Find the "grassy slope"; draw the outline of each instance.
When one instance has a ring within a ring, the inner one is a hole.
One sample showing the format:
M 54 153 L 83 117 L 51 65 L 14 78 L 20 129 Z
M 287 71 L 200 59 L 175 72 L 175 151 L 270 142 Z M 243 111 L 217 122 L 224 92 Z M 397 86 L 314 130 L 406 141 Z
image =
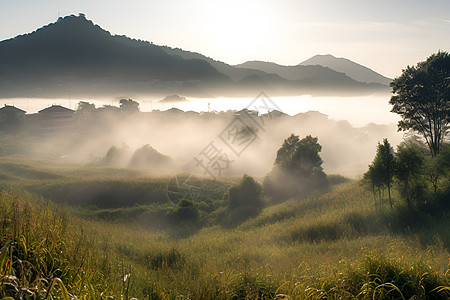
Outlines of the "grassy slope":
M 2 247 L 0 265 L 4 282 L 25 286 L 40 277 L 55 284 L 51 294 L 64 296 L 64 290 L 54 278 L 60 278 L 71 294 L 100 299 L 110 295 L 116 298 L 173 298 L 178 295 L 194 298 L 271 298 L 278 297 L 319 298 L 382 298 L 387 297 L 400 298 L 400 293 L 407 299 L 414 295 L 447 298 L 450 284 L 449 247 L 450 243 L 448 214 L 436 219 L 428 218 L 418 227 L 412 227 L 408 219 L 401 219 L 403 208 L 396 202 L 396 209 L 391 212 L 386 204 L 382 213 L 374 213 L 370 195 L 365 193 L 355 181 L 333 187 L 330 191 L 268 207 L 257 216 L 234 228 L 228 229 L 218 226 L 207 226 L 188 238 L 174 238 L 168 231 L 145 228 L 142 224 L 130 223 L 126 225 L 82 217 L 76 208 L 61 207 L 26 193 L 2 192 L 1 199 L 2 225 Z M 128 177 L 121 171 L 80 169 L 74 172 L 59 167 L 41 168 L 38 162 L 32 163 L 1 160 L 0 174 L 9 180 L 2 180 L 4 186 L 20 183 L 27 187 L 41 187 L 58 183 L 62 185 L 78 179 L 86 181 L 107 180 Z M 26 281 L 19 276 L 21 268 L 14 256 L 31 262 L 35 269 Z M 135 173 L 135 178 L 127 181 L 141 181 L 140 175 Z M 30 293 L 39 291 L 29 284 Z M 35 175 L 38 171 L 47 174 L 41 181 L 41 174 Z M 10 276 L 15 269 L 16 280 Z M 10 239 L 18 242 L 8 245 Z

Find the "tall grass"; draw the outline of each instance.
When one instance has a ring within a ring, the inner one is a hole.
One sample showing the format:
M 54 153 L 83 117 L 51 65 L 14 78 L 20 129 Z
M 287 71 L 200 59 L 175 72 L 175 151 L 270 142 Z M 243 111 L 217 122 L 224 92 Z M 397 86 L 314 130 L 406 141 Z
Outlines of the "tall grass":
M 57 204 L 29 193 L 1 190 L 0 195 L 0 228 L 1 232 L 0 259 L 0 296 L 18 299 L 129 299 L 173 299 L 177 298 L 204 299 L 406 299 L 449 299 L 450 281 L 448 217 L 445 213 L 439 217 L 423 217 L 420 221 L 421 226 L 414 226 L 398 204 L 396 210 L 375 211 L 370 196 L 353 181 L 335 186 L 331 190 L 267 207 L 258 215 L 231 229 L 214 224 L 212 217 L 221 205 L 202 210 L 207 221 L 199 231 L 189 236 L 175 235 L 166 227 L 151 227 L 143 223 L 123 222 L 113 218 L 102 218 L 98 216 L 102 211 L 124 213 L 131 217 L 137 214 L 135 210 L 149 210 L 150 206 L 133 206 L 97 208 L 91 207 L 93 215 L 66 204 Z M 44 180 L 23 182 L 37 186 L 44 185 Z M 215 203 L 213 198 L 204 198 L 204 203 Z M 222 189 L 210 183 L 212 188 Z

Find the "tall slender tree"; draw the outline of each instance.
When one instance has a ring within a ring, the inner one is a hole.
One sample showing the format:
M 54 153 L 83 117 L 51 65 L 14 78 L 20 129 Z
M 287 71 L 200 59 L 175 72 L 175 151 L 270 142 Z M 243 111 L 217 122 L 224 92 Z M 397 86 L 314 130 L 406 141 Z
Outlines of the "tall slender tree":
M 383 183 L 387 186 L 390 206 L 392 209 L 393 205 L 391 195 L 392 180 L 394 175 L 395 166 L 395 162 L 394 149 L 385 137 L 382 144 L 379 143 L 377 147 L 377 155 L 379 162 L 381 166 L 381 175 Z

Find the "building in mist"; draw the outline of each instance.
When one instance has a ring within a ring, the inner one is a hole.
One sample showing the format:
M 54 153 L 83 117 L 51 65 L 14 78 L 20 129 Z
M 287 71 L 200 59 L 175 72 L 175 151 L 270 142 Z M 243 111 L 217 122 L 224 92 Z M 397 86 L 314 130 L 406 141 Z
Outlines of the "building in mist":
M 3 130 L 8 130 L 20 128 L 23 124 L 25 119 L 25 116 L 26 112 L 14 106 L 8 105 L 5 104 L 5 106 L 0 108 L 0 129 Z
M 8 105 L 5 104 L 5 106 L 0 108 L 0 123 L 14 123 L 21 122 L 24 120 L 26 112 L 14 106 Z
M 45 134 L 50 134 L 55 133 L 60 131 L 64 131 L 73 130 L 74 124 L 74 115 L 75 111 L 64 107 L 59 105 L 53 105 L 49 107 L 41 110 L 37 113 L 37 119 L 39 123 L 40 130 Z

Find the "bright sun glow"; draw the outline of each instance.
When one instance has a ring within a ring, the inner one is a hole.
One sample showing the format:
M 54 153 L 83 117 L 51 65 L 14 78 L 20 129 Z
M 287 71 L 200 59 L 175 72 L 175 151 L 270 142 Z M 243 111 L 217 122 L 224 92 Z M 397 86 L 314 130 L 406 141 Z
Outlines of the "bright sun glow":
M 270 29 L 268 25 L 269 17 L 267 13 L 267 8 L 262 1 L 238 1 L 237 0 L 215 3 L 210 3 L 204 8 L 207 10 L 205 15 L 209 18 L 207 22 L 209 30 L 209 36 L 213 44 L 213 48 L 227 52 L 230 56 L 235 57 L 237 61 L 244 61 L 239 57 L 245 57 L 246 53 L 256 53 L 261 52 L 261 47 L 263 47 L 268 35 L 270 34 Z

